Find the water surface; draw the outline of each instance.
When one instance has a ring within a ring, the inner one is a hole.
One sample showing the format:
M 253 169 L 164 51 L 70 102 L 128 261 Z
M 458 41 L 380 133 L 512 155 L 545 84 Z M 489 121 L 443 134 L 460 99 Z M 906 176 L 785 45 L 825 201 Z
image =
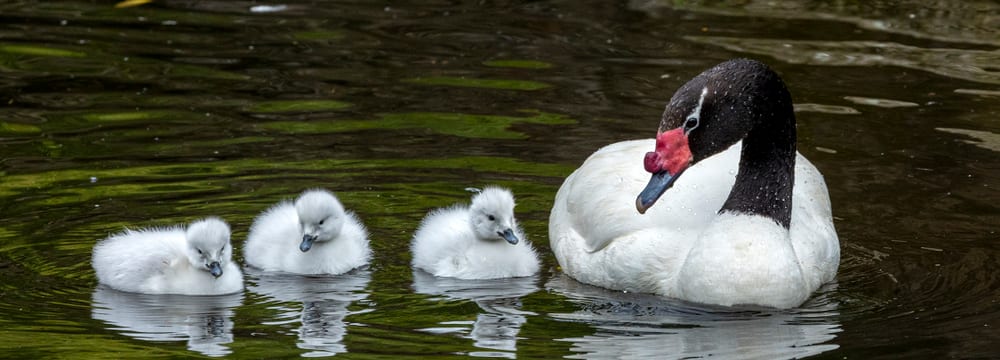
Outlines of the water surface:
M 996 357 L 1000 323 L 1000 206 L 1000 29 L 1000 5 L 986 1 L 897 1 L 857 3 L 808 1 L 473 2 L 327 2 L 158 1 L 117 9 L 111 1 L 17 1 L 0 4 L 0 283 L 0 357 L 70 357 L 227 356 L 237 358 L 317 356 L 438 356 L 614 358 L 625 357 L 891 358 Z M 663 106 L 677 87 L 713 64 L 740 56 L 768 62 L 787 82 L 797 106 L 799 149 L 826 175 L 843 250 L 839 278 L 799 309 L 714 308 L 650 296 L 607 291 L 578 283 L 562 275 L 547 243 L 548 212 L 558 186 L 592 151 L 612 142 L 653 136 Z M 369 227 L 375 257 L 369 269 L 338 277 L 304 278 L 248 271 L 245 293 L 209 299 L 126 294 L 98 286 L 89 261 L 94 242 L 124 228 L 176 224 L 213 214 L 232 224 L 237 251 L 254 217 L 270 205 L 312 187 L 331 188 Z M 543 260 L 539 276 L 477 283 L 438 279 L 411 270 L 406 245 L 425 212 L 470 198 L 465 188 L 488 184 L 510 186 L 518 198 L 517 215 Z

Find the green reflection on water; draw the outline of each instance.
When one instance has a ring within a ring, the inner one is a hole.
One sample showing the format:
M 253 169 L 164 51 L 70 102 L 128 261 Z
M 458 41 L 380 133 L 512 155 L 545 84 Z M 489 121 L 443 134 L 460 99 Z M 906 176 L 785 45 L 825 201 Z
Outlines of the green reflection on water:
M 51 251 L 39 251 L 35 248 L 37 244 L 30 239 L 36 234 L 15 234 L 8 237 L 0 237 L 0 239 L 4 239 L 4 244 L 0 249 L 0 263 L 6 267 L 10 264 L 3 264 L 7 258 L 14 264 L 18 264 L 25 270 L 20 273 L 25 274 L 28 270 L 36 277 L 53 277 L 57 276 L 74 277 L 79 277 L 84 274 L 91 277 L 90 273 L 71 272 L 53 261 Z M 12 276 L 0 285 L 0 289 L 17 292 L 33 288 L 30 286 L 25 286 L 14 281 L 13 278 L 24 278 Z M 7 274 L 18 273 L 14 271 L 3 271 Z
M 465 87 L 508 90 L 529 91 L 539 90 L 550 87 L 551 85 L 539 82 L 523 80 L 487 79 L 460 77 L 439 76 L 437 77 L 423 77 L 404 79 L 404 82 L 423 85 Z
M 258 178 L 277 178 L 298 172 L 337 170 L 338 176 L 350 176 L 363 173 L 367 177 L 378 175 L 388 175 L 420 169 L 460 169 L 516 175 L 558 177 L 570 173 L 573 168 L 567 165 L 532 163 L 512 158 L 492 157 L 458 157 L 442 159 L 375 159 L 362 161 L 329 159 L 306 161 L 286 162 L 263 159 L 249 159 L 203 163 L 145 166 L 110 169 L 78 169 L 60 170 L 37 173 L 0 176 L 0 197 L 16 196 L 29 189 L 47 190 L 61 183 L 75 184 L 43 199 L 32 202 L 21 202 L 23 206 L 49 205 L 84 202 L 98 198 L 113 196 L 118 197 L 133 194 L 196 192 L 228 189 L 228 181 L 215 183 L 206 178 L 215 177 L 251 179 Z M 98 181 L 91 185 L 79 185 L 90 181 L 93 176 Z M 267 172 L 274 175 L 262 176 L 255 172 Z M 163 187 L 162 181 L 172 186 Z
M 534 116 L 523 117 L 453 113 L 420 113 L 384 114 L 375 120 L 330 120 L 306 122 L 273 122 L 260 125 L 265 128 L 296 134 L 327 133 L 379 129 L 428 129 L 438 133 L 471 138 L 512 139 L 522 139 L 527 137 L 525 134 L 509 130 L 512 125 L 522 123 L 553 125 L 575 124 L 575 121 L 562 115 L 524 110 L 523 112 L 533 113 Z
M 417 301 L 428 296 L 418 295 L 401 295 L 373 292 L 372 299 L 381 303 L 392 304 L 406 304 L 406 308 L 382 309 L 352 316 L 352 320 L 369 326 L 356 326 L 351 328 L 351 343 L 362 349 L 375 349 L 379 348 L 394 349 L 392 354 L 399 355 L 413 354 L 424 357 L 428 354 L 452 355 L 466 353 L 469 349 L 468 341 L 458 336 L 436 336 L 432 332 L 413 331 L 413 329 L 450 327 L 440 323 L 450 321 L 473 321 L 480 310 L 473 302 Z M 400 327 L 399 316 L 402 312 L 407 319 L 405 329 Z M 402 275 L 401 279 L 410 279 L 410 274 Z M 462 325 L 452 327 L 463 327 Z
M 547 69 L 553 67 L 553 64 L 547 62 L 531 60 L 495 60 L 482 62 L 485 66 L 494 67 L 528 69 Z
M 73 204 L 101 199 L 105 199 L 126 196 L 132 194 L 141 194 L 145 196 L 166 196 L 187 193 L 195 193 L 224 190 L 228 188 L 226 184 L 207 182 L 203 180 L 191 180 L 193 181 L 173 182 L 168 186 L 143 184 L 122 184 L 65 189 L 54 195 L 32 202 L 32 206 L 49 206 Z
M 218 95 L 199 94 L 198 96 L 182 95 L 151 95 L 132 92 L 112 92 L 108 92 L 67 94 L 63 93 L 41 93 L 23 94 L 17 98 L 17 103 L 37 105 L 49 109 L 69 109 L 76 108 L 81 109 L 85 108 L 92 111 L 96 109 L 117 107 L 121 108 L 150 107 L 171 107 L 176 108 L 203 107 L 223 107 L 228 108 L 243 107 L 251 105 L 251 100 L 232 98 L 223 98 Z
M 42 326 L 18 326 L 11 324 L 15 326 L 4 326 L 8 331 L 0 331 L 0 352 L 7 354 L 17 354 L 17 357 L 25 359 L 34 358 L 58 358 L 67 357 L 85 358 L 91 356 L 95 358 L 116 358 L 120 356 L 137 358 L 142 357 L 171 356 L 180 358 L 185 357 L 190 357 L 191 353 L 185 350 L 180 346 L 171 352 L 161 344 L 154 343 L 144 346 L 135 341 L 117 340 L 108 335 L 88 333 L 82 329 L 74 329 L 70 332 L 65 329 L 54 329 Z M 54 332 L 64 335 L 68 333 L 73 337 L 65 337 L 64 340 L 54 342 L 48 341 L 39 341 L 39 334 L 50 334 Z M 177 344 L 184 345 L 179 340 Z
M 284 112 L 300 112 L 323 111 L 340 110 L 352 106 L 352 104 L 345 102 L 333 100 L 280 100 L 276 101 L 270 101 L 257 103 L 250 107 L 250 111 L 267 113 Z
M 37 56 L 60 57 L 84 57 L 88 55 L 83 52 L 62 49 L 28 45 L 0 45 L 0 52 L 17 55 Z
M 215 140 L 197 141 L 184 141 L 176 144 L 168 143 L 160 143 L 146 147 L 146 149 L 156 152 L 172 151 L 173 150 L 198 148 L 213 147 L 222 147 L 245 144 L 249 144 L 273 141 L 273 137 L 256 136 L 258 137 L 240 137 Z
M 196 113 L 180 110 L 164 110 L 160 109 L 128 111 L 121 111 L 96 109 L 85 111 L 63 111 L 46 113 L 44 117 L 49 120 L 39 126 L 41 130 L 48 133 L 68 131 L 75 132 L 85 129 L 100 127 L 106 128 L 120 126 L 117 124 L 133 124 L 141 122 L 146 122 L 162 124 L 198 124 L 209 115 L 205 113 Z M 146 129 L 138 132 L 146 135 L 151 134 Z M 219 116 L 214 117 L 217 121 Z
M 63 145 L 54 141 L 47 139 L 43 139 L 38 145 L 39 151 L 46 156 L 54 158 L 62 156 L 63 150 Z
M 129 121 L 142 120 L 161 119 L 169 117 L 173 112 L 165 111 L 135 111 L 133 112 L 103 113 L 86 114 L 81 117 L 84 119 L 93 122 L 112 122 Z
M 0 44 L 0 68 L 8 71 L 50 75 L 54 74 L 70 76 L 92 76 L 104 78 L 127 79 L 133 81 L 145 81 L 163 78 L 199 78 L 225 80 L 250 80 L 248 76 L 203 66 L 177 63 L 132 56 L 123 56 L 112 53 L 105 53 L 88 48 L 88 52 L 66 49 L 59 49 L 31 46 Z
M 41 129 L 37 126 L 25 124 L 2 122 L 0 122 L 0 135 L 7 134 L 15 134 L 19 135 L 30 134 L 35 134 L 41 132 Z

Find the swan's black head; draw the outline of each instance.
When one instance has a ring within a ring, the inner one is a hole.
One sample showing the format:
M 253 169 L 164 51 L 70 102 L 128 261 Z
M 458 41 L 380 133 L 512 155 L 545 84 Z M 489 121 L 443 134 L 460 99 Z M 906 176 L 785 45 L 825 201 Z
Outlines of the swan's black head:
M 738 59 L 725 62 L 705 71 L 685 84 L 677 90 L 666 107 L 657 134 L 655 151 L 647 153 L 644 162 L 645 169 L 653 175 L 650 182 L 637 199 L 636 207 L 643 214 L 674 182 L 688 167 L 724 150 L 748 136 L 751 132 L 760 133 L 759 137 L 779 137 L 783 145 L 790 137 L 793 155 L 795 142 L 794 119 L 791 97 L 784 83 L 776 73 L 762 63 L 746 59 Z

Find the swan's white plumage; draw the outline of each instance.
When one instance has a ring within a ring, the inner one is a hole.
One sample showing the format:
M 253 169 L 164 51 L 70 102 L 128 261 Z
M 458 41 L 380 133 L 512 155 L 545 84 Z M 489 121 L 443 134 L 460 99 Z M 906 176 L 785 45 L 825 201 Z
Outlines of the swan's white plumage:
M 582 282 L 611 289 L 653 293 L 686 300 L 719 305 L 752 304 L 785 308 L 797 306 L 822 284 L 832 280 L 839 264 L 839 243 L 832 222 L 829 198 L 824 180 L 816 168 L 799 153 L 796 159 L 791 223 L 788 231 L 772 220 L 757 216 L 718 213 L 734 184 L 741 148 L 740 142 L 720 153 L 692 165 L 644 216 L 636 211 L 635 199 L 650 178 L 640 161 L 648 150 L 654 148 L 654 139 L 621 142 L 609 145 L 592 154 L 583 165 L 567 178 L 557 193 L 550 217 L 550 244 L 563 271 Z
M 515 205 L 513 197 L 508 190 L 489 186 L 473 197 L 471 206 L 459 205 L 432 211 L 425 218 L 416 232 L 411 245 L 413 266 L 436 276 L 466 279 L 486 279 L 531 276 L 539 270 L 538 256 L 515 221 L 513 210 Z M 513 246 L 495 233 L 509 228 L 519 240 Z M 496 220 L 488 221 L 488 215 L 493 215 Z
M 136 230 L 127 230 L 100 241 L 93 249 L 93 266 L 99 282 L 121 291 L 154 294 L 212 295 L 234 293 L 243 290 L 243 278 L 239 267 L 231 260 L 230 229 L 221 219 L 208 218 L 193 223 L 187 227 L 152 228 Z M 207 264 L 218 260 L 222 274 L 217 278 L 210 273 Z
M 367 230 L 355 214 L 345 210 L 337 198 L 330 192 L 323 190 L 310 190 L 303 193 L 295 202 L 287 201 L 276 204 L 257 217 L 251 227 L 244 249 L 245 260 L 250 265 L 266 271 L 278 271 L 302 274 L 341 274 L 367 264 L 371 257 Z M 304 252 L 299 249 L 305 233 L 317 234 L 317 239 L 309 250 Z

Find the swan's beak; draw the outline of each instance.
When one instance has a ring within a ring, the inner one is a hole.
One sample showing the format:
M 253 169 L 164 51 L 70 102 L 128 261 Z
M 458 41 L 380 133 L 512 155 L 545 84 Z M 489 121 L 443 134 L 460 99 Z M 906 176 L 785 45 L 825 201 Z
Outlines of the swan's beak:
M 652 174 L 651 178 L 646 186 L 636 199 L 636 208 L 640 214 L 644 214 L 660 197 L 664 192 L 672 186 L 674 182 L 683 172 L 682 169 L 678 174 L 672 175 L 667 171 L 662 171 Z
M 307 234 L 303 236 L 303 239 L 299 247 L 302 252 L 306 252 L 310 250 L 312 246 L 314 241 L 316 240 L 318 236 L 316 235 L 311 235 Z
M 505 239 L 503 240 L 505 240 L 512 245 L 516 245 L 519 241 L 518 237 L 513 233 L 512 229 L 506 229 L 502 232 L 498 232 L 498 236 L 499 235 Z
M 213 276 L 217 278 L 221 276 L 223 273 L 223 271 L 219 262 L 216 261 L 211 263 L 208 266 L 210 272 Z
M 648 183 L 636 199 L 636 208 L 640 214 L 644 214 L 679 177 L 692 162 L 692 154 L 685 129 L 682 127 L 663 132 L 657 134 L 655 151 L 646 153 L 643 162 L 644 169 L 652 175 Z

